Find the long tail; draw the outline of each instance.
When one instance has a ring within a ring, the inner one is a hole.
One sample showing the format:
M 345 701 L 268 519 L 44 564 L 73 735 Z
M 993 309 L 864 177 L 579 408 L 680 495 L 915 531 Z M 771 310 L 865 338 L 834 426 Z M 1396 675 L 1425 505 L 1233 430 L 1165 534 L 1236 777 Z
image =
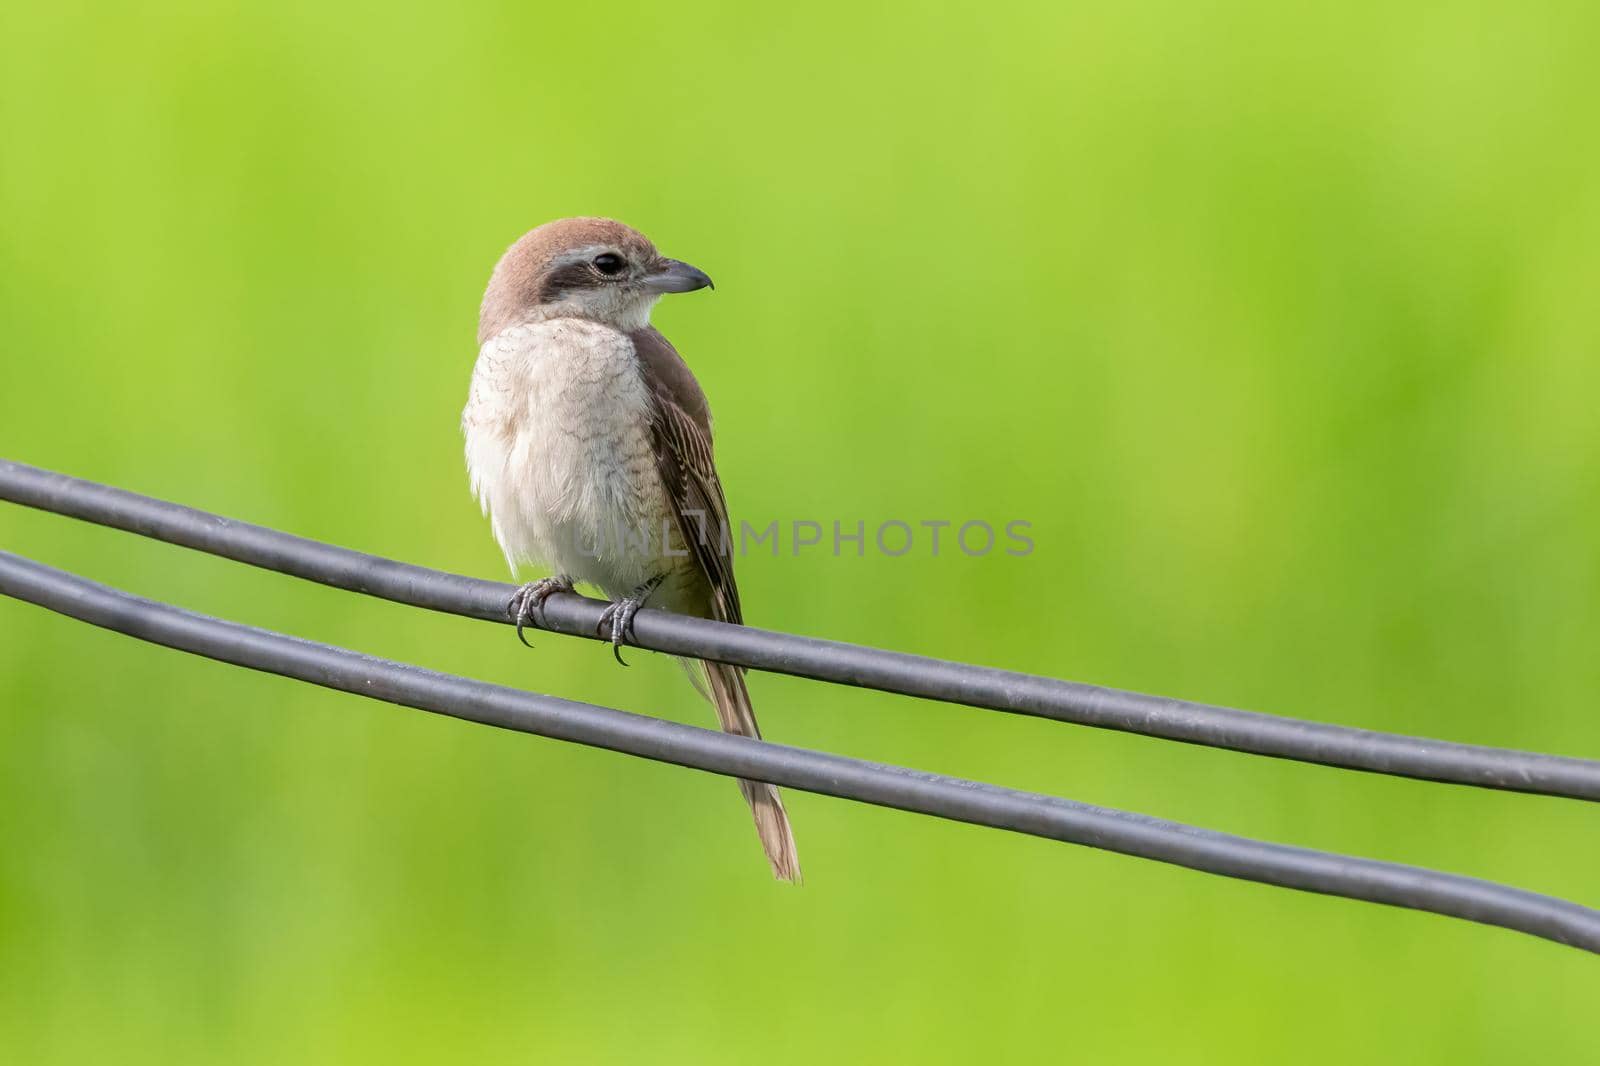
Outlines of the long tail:
M 802 879 L 794 837 L 778 789 L 767 783 L 739 779 L 738 784 L 752 811 L 758 834 L 774 876 L 781 880 L 797 883 Z M 705 691 L 715 708 L 722 728 L 725 732 L 760 739 L 760 734 L 743 674 L 739 668 L 712 662 L 702 662 L 709 693 Z M 695 680 L 694 663 L 686 661 L 684 665 Z

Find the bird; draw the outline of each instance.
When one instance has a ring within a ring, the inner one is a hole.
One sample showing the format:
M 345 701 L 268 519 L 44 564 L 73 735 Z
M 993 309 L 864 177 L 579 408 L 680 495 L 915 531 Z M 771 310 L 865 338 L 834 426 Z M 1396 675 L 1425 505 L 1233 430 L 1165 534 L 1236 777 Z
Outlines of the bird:
M 663 256 L 643 233 L 610 218 L 580 217 L 546 222 L 516 240 L 494 266 L 480 308 L 477 355 L 462 420 L 469 484 L 516 579 L 523 566 L 546 566 L 551 575 L 520 585 L 507 608 L 519 631 L 540 620 L 546 599 L 584 582 L 602 589 L 609 601 L 596 635 L 608 635 L 617 659 L 637 611 L 645 605 L 736 624 L 744 620 L 734 574 L 727 506 L 713 458 L 711 412 L 704 393 L 685 361 L 649 319 L 661 296 L 713 288 L 711 277 L 693 265 Z M 792 829 L 779 790 L 769 783 L 739 779 L 768 862 L 779 881 L 800 882 L 801 873 Z M 743 670 L 730 664 L 682 659 L 694 685 L 712 704 L 724 732 L 761 738 Z

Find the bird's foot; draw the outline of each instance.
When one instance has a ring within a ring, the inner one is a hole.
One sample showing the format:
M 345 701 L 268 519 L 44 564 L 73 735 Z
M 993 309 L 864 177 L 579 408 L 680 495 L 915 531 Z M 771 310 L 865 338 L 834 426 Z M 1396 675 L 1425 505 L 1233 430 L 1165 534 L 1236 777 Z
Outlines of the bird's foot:
M 528 647 L 533 647 L 524 636 L 524 628 L 528 623 L 543 624 L 544 602 L 553 594 L 574 592 L 574 581 L 564 574 L 540 579 L 523 585 L 512 595 L 507 612 L 515 624 L 518 639 Z
M 664 575 L 658 575 L 634 589 L 628 596 L 608 604 L 600 617 L 595 630 L 597 636 L 606 636 L 607 627 L 614 656 L 621 665 L 628 665 L 620 655 L 620 646 L 631 637 L 634 616 L 664 579 Z

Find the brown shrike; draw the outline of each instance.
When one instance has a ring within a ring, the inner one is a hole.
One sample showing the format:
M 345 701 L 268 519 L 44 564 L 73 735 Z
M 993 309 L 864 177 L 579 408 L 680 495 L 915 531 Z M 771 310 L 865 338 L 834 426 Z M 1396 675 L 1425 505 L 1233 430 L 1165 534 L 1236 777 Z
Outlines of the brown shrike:
M 600 587 L 613 601 L 603 618 L 615 649 L 626 638 L 634 613 L 648 601 L 667 610 L 740 624 L 726 505 L 713 460 L 711 420 L 706 398 L 684 360 L 648 319 L 660 296 L 711 287 L 710 277 L 686 263 L 662 257 L 646 237 L 612 219 L 572 218 L 543 224 L 514 243 L 495 266 L 481 307 L 477 359 L 462 420 L 471 485 L 514 572 L 523 563 L 547 565 L 556 575 L 522 586 L 510 606 L 518 628 L 537 617 L 547 597 L 581 580 Z M 793 835 L 777 788 L 765 783 L 740 780 L 773 874 L 797 882 L 801 876 Z M 760 735 L 741 668 L 688 660 L 691 678 L 715 706 L 723 730 L 752 738 Z

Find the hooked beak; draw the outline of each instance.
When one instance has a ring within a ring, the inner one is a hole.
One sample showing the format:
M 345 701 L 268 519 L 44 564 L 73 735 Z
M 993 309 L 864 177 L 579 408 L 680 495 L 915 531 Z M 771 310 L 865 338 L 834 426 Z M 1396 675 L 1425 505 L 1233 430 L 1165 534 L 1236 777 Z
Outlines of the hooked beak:
M 701 270 L 679 260 L 662 259 L 654 271 L 643 278 L 641 284 L 647 291 L 660 294 L 689 292 L 704 288 L 714 288 L 711 278 Z

